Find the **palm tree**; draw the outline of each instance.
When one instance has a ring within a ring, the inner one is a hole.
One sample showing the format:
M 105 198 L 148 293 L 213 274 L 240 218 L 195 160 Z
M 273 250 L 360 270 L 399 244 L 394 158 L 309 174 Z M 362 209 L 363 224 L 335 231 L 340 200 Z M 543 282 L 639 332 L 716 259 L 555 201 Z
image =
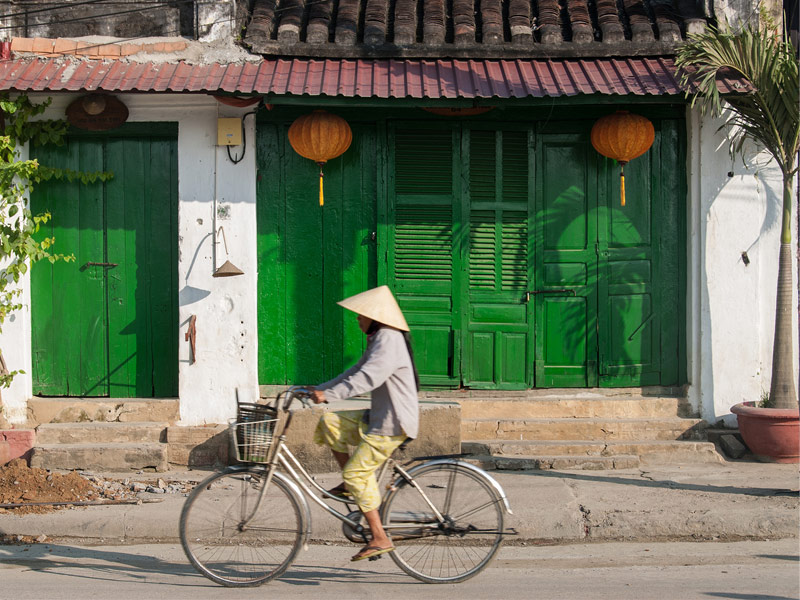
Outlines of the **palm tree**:
M 774 27 L 746 25 L 738 31 L 711 28 L 701 34 L 690 36 L 689 41 L 678 50 L 676 65 L 682 70 L 682 82 L 693 95 L 692 104 L 699 103 L 702 109 L 716 115 L 723 115 L 725 107 L 731 111 L 727 124 L 734 126 L 734 138 L 731 148 L 732 155 L 740 153 L 745 140 L 750 139 L 765 147 L 781 169 L 783 180 L 782 216 L 775 326 L 770 393 L 770 405 L 775 408 L 797 409 L 798 403 L 793 374 L 794 370 L 792 335 L 792 259 L 791 218 L 793 181 L 797 168 L 800 134 L 800 122 L 798 104 L 798 65 L 795 50 L 787 37 L 781 37 Z M 715 81 L 720 71 L 736 74 L 748 81 L 752 89 L 744 93 L 721 96 Z

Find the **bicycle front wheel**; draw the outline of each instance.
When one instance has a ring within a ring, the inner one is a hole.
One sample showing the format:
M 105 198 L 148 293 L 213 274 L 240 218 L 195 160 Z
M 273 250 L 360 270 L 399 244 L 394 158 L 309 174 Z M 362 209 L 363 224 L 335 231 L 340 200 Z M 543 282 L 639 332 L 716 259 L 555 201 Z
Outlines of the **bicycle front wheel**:
M 404 480 L 386 497 L 381 513 L 385 529 L 392 538 L 396 550 L 389 555 L 404 572 L 426 583 L 455 583 L 467 580 L 486 568 L 502 544 L 503 520 L 502 501 L 489 482 L 479 473 L 455 463 L 442 463 L 422 467 L 412 471 L 412 476 L 420 491 Z M 443 517 L 443 522 L 438 519 L 423 494 Z
M 180 519 L 180 537 L 185 552 L 190 561 L 204 576 L 221 585 L 236 587 L 260 585 L 282 574 L 293 561 L 301 547 L 305 515 L 295 494 L 281 478 L 275 476 L 261 499 L 262 486 L 266 473 L 262 469 L 226 470 L 208 478 L 198 485 L 186 500 Z

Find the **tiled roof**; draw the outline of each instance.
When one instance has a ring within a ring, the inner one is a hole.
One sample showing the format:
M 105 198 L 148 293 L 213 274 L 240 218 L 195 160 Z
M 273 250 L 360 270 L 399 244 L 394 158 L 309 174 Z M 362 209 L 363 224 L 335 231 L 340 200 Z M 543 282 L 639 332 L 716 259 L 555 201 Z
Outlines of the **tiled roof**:
M 693 0 L 255 0 L 244 41 L 253 51 L 264 55 L 290 57 L 431 58 L 518 58 L 547 57 L 658 56 L 671 55 L 687 31 L 702 29 L 706 21 Z
M 526 60 L 481 60 L 299 59 L 266 59 L 258 63 L 195 65 L 184 63 L 137 63 L 121 61 L 75 61 L 60 59 L 23 59 L 0 61 L 0 90 L 59 92 L 68 91 L 224 93 L 246 95 L 265 95 L 320 96 L 354 98 L 475 99 L 575 96 L 581 94 L 626 95 L 676 95 L 684 93 L 676 78 L 674 61 L 661 58 Z M 722 93 L 747 91 L 740 79 L 721 79 L 717 82 Z

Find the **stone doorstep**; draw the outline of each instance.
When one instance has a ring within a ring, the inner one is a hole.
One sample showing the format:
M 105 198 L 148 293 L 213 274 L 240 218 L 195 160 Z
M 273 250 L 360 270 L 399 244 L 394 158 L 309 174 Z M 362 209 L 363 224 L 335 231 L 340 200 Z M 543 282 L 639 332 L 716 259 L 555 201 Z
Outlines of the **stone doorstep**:
M 13 429 L 9 430 L 0 430 L 0 467 L 17 458 L 28 458 L 35 443 L 36 437 L 36 432 L 31 429 Z
M 28 422 L 32 426 L 48 423 L 124 422 L 162 422 L 173 423 L 180 419 L 179 400 L 175 398 L 152 399 L 124 398 L 60 398 L 34 397 L 28 400 Z
M 594 398 L 520 398 L 514 399 L 500 398 L 466 399 L 460 400 L 463 419 L 481 419 L 488 415 L 497 419 L 566 418 L 659 418 L 691 417 L 695 416 L 690 405 L 686 400 L 676 397 L 649 397 L 641 396 L 619 397 L 608 397 L 602 396 Z
M 171 426 L 166 430 L 170 464 L 184 466 L 203 466 L 220 463 L 224 464 L 235 461 L 235 457 L 230 455 L 230 436 L 227 425 L 210 425 L 206 426 Z M 461 450 L 459 431 L 460 423 L 460 408 L 456 402 L 429 402 L 421 404 L 421 416 L 419 437 L 397 458 L 404 460 L 418 456 L 448 454 L 459 454 Z M 338 469 L 328 449 L 313 443 L 313 433 L 322 414 L 329 410 L 352 410 L 368 408 L 369 400 L 354 399 L 324 406 L 298 409 L 294 411 L 291 427 L 287 435 L 287 445 L 309 471 L 313 473 L 331 472 Z
M 551 456 L 511 457 L 487 455 L 476 455 L 463 459 L 468 462 L 486 470 L 570 470 L 607 470 L 636 468 L 640 466 L 640 460 L 638 456 L 632 455 L 623 455 L 602 457 L 598 456 L 575 456 L 569 455 L 563 456 L 555 455 Z
M 643 463 L 651 465 L 685 463 L 717 463 L 723 461 L 714 444 L 707 442 L 683 441 L 622 441 L 596 442 L 562 441 L 508 441 L 499 440 L 490 442 L 482 441 L 462 441 L 462 450 L 466 453 L 480 456 L 487 455 L 497 458 L 523 460 L 554 456 L 590 459 L 599 458 L 613 458 L 621 456 L 636 456 Z
M 146 442 L 162 442 L 166 438 L 165 433 L 168 423 L 145 422 L 88 422 L 86 423 L 50 423 L 40 425 L 37 429 L 37 443 L 42 444 L 71 444 L 82 443 L 90 439 L 93 443 L 123 443 Z
M 683 419 L 675 417 L 670 419 L 531 419 L 518 420 L 506 419 L 466 419 L 461 421 L 461 434 L 463 438 L 474 440 L 545 440 L 549 441 L 568 440 L 590 441 L 595 440 L 671 440 L 693 438 L 702 438 L 706 423 L 700 419 Z
M 168 470 L 167 445 L 159 443 L 93 444 L 50 444 L 37 446 L 33 449 L 30 466 L 48 469 L 69 470 L 79 469 L 100 472 L 121 472 L 133 470 L 152 469 L 160 472 Z

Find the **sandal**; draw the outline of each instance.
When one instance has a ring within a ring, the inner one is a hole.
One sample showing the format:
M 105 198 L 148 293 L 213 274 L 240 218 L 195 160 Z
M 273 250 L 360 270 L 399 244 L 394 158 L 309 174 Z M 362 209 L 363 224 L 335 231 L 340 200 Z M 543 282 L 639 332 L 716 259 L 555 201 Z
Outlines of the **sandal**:
M 391 552 L 395 550 L 394 546 L 383 548 L 379 546 L 368 545 L 351 558 L 351 562 L 353 562 L 368 559 L 376 559 L 382 554 Z
M 327 493 L 332 495 L 341 497 L 346 496 L 348 497 L 352 495 L 347 489 L 344 483 L 342 482 L 335 487 L 328 490 L 327 489 Z

